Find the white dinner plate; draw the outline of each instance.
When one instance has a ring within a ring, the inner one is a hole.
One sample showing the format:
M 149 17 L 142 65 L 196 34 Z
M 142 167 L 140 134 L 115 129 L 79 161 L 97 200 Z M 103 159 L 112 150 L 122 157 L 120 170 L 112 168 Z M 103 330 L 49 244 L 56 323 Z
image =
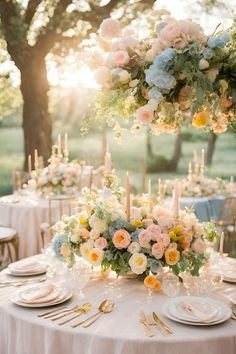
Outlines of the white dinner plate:
M 38 275 L 46 273 L 47 269 L 47 266 L 44 264 L 36 260 L 32 260 L 30 263 L 30 260 L 26 261 L 25 260 L 21 260 L 13 263 L 8 266 L 6 272 L 11 275 L 18 276 L 27 276 Z M 14 268 L 21 265 L 22 266 L 26 265 L 26 267 L 28 263 L 29 267 L 31 262 L 32 264 L 32 269 L 25 270 L 23 269 Z
M 37 308 L 53 306 L 64 302 L 70 299 L 73 295 L 73 291 L 70 290 L 66 288 L 64 289 L 62 289 L 62 290 L 58 297 L 52 301 L 44 303 L 30 304 L 20 301 L 19 295 L 19 291 L 15 292 L 10 298 L 10 299 L 14 304 L 25 307 L 33 308 Z
M 218 324 L 224 322 L 230 318 L 232 313 L 232 312 L 229 306 L 224 303 L 220 301 L 215 299 L 208 298 L 206 299 L 210 299 L 212 304 L 214 304 L 220 309 L 218 314 L 216 315 L 215 319 L 210 322 L 195 322 L 176 317 L 169 311 L 169 306 L 174 299 L 167 301 L 164 305 L 162 309 L 163 314 L 170 319 L 177 322 L 190 325 L 201 326 L 208 326 Z M 179 297 L 179 299 L 182 298 L 187 298 L 185 297 Z
M 209 322 L 214 321 L 214 320 L 221 312 L 221 316 L 222 314 L 221 307 L 217 304 L 216 303 L 212 303 L 212 299 L 203 297 L 187 296 L 181 296 L 183 297 L 179 297 L 172 299 L 173 300 L 169 303 L 169 307 L 168 309 L 170 314 L 177 318 L 192 322 Z M 208 315 L 205 319 L 205 320 L 199 318 L 188 312 L 182 307 L 182 303 L 190 304 L 191 305 L 192 304 L 199 308 L 203 313 L 207 313 Z

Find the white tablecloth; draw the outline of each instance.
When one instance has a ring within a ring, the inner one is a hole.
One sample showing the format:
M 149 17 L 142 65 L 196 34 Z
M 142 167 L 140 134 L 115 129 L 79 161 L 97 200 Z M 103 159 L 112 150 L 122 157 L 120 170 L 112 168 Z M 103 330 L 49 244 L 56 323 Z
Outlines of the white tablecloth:
M 6 226 L 14 228 L 17 232 L 19 236 L 19 258 L 23 258 L 37 254 L 41 251 L 42 245 L 41 243 L 40 226 L 43 222 L 48 222 L 48 200 L 44 199 L 36 198 L 12 196 L 8 196 L 0 198 L 0 222 Z M 59 220 L 59 202 L 52 202 L 52 208 L 53 220 Z
M 145 297 L 146 291 L 142 283 L 135 279 L 131 280 L 123 279 L 119 281 L 120 290 L 108 294 L 105 280 L 94 280 L 84 289 L 85 297 L 82 301 L 75 296 L 71 301 L 72 305 L 90 302 L 95 306 L 91 311 L 92 315 L 101 301 L 107 298 L 113 298 L 115 305 L 113 312 L 105 315 L 88 328 L 78 327 L 72 330 L 70 323 L 60 326 L 54 322 L 36 317 L 38 313 L 46 312 L 46 309 L 34 309 L 19 307 L 11 303 L 8 297 L 10 292 L 16 289 L 11 288 L 0 289 L 0 354 L 7 354 L 136 354 L 236 354 L 236 322 L 231 319 L 224 323 L 218 325 L 202 327 L 192 326 L 177 323 L 165 318 L 162 314 L 162 306 L 168 298 L 161 293 L 154 293 L 153 303 L 148 303 Z M 165 337 L 155 330 L 157 336 L 150 338 L 144 336 L 144 328 L 138 321 L 140 309 L 149 314 L 155 310 L 173 330 L 175 334 Z M 117 295 L 121 292 L 122 297 L 117 299 Z

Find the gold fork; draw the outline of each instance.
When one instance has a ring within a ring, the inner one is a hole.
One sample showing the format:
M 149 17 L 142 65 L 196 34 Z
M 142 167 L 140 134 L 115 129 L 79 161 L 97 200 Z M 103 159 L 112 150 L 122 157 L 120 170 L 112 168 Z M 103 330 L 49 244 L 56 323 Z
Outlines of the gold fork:
M 173 332 L 171 328 L 158 316 L 154 311 L 153 314 L 153 320 L 157 323 L 155 324 L 160 324 L 166 331 L 167 332 L 170 334 L 173 334 Z
M 144 332 L 146 336 L 151 337 L 155 336 L 154 332 L 150 329 L 149 324 L 146 317 L 145 313 L 142 311 L 140 311 L 139 321 L 143 324 L 145 328 L 145 332 Z
M 79 306 L 77 304 L 76 306 L 69 308 L 66 306 L 61 307 L 53 310 L 49 311 L 48 312 L 37 315 L 37 317 L 42 317 L 46 319 L 47 318 L 53 317 L 64 312 L 67 312 L 75 309 Z

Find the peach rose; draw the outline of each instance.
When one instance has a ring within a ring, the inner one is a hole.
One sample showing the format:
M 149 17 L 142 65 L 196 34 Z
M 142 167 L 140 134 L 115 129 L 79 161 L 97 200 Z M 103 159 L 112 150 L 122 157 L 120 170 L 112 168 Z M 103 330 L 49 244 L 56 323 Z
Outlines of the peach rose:
M 111 78 L 111 70 L 109 68 L 105 67 L 99 67 L 94 73 L 94 77 L 97 83 L 100 85 L 104 87 L 107 87 L 109 85 Z
M 119 229 L 121 230 L 117 230 L 113 236 L 112 241 L 115 247 L 119 249 L 127 248 L 129 245 L 131 241 L 131 237 L 128 231 L 127 231 L 123 229 Z
M 156 277 L 153 275 L 149 275 L 145 277 L 144 282 L 144 286 L 147 288 L 154 289 L 156 285 L 157 281 Z
M 85 228 L 83 228 L 79 230 L 79 235 L 85 240 L 90 238 L 90 232 Z
M 176 249 L 173 247 L 168 248 L 165 252 L 165 259 L 167 264 L 170 265 L 175 265 L 179 260 L 180 256 L 180 252 Z
M 60 254 L 64 257 L 66 257 L 70 256 L 71 252 L 70 248 L 69 247 L 64 245 L 65 246 L 62 246 L 60 250 Z
M 118 37 L 121 31 L 120 22 L 112 18 L 107 18 L 101 23 L 100 28 L 101 35 L 107 38 L 111 38 Z
M 100 237 L 96 239 L 94 243 L 94 246 L 95 248 L 104 249 L 106 248 L 108 244 L 106 239 L 104 237 Z
M 154 116 L 154 112 L 152 108 L 148 105 L 143 105 L 145 106 L 142 106 L 136 110 L 136 117 L 141 123 L 145 124 L 149 124 L 153 120 Z
M 196 239 L 192 245 L 192 247 L 193 251 L 199 254 L 204 254 L 206 248 L 206 244 L 205 243 L 202 239 L 198 238 L 197 241 Z
M 153 244 L 152 248 L 152 252 L 153 256 L 157 259 L 161 259 L 163 257 L 164 251 L 164 245 L 162 243 L 156 242 L 158 243 Z
M 140 232 L 138 236 L 139 242 L 140 246 L 146 248 L 150 248 L 150 242 L 152 237 L 150 232 L 147 231 L 149 230 L 144 230 Z
M 213 123 L 213 132 L 216 134 L 220 134 L 226 131 L 227 130 L 227 126 L 224 124 L 219 123 L 215 123 L 214 125 Z

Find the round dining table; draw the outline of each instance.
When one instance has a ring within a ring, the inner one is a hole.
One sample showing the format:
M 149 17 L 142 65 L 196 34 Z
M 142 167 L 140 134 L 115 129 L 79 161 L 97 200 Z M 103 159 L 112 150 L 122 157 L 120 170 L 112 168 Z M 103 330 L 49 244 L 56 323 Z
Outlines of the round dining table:
M 48 199 L 39 197 L 36 195 L 27 195 L 23 196 L 19 195 L 8 195 L 0 198 L 0 225 L 12 228 L 16 230 L 19 237 L 19 259 L 38 254 L 42 248 L 42 240 L 40 230 L 40 224 L 49 222 L 49 204 Z M 57 221 L 60 219 L 60 204 L 56 201 L 52 201 L 51 206 L 52 220 Z M 62 210 L 66 213 L 68 213 L 68 209 Z
M 74 297 L 65 305 L 70 306 L 81 305 L 85 303 L 92 303 L 92 308 L 88 314 L 95 313 L 100 303 L 105 299 L 109 299 L 115 303 L 113 311 L 100 317 L 95 323 L 84 329 L 82 325 L 73 329 L 71 325 L 79 320 L 73 320 L 63 325 L 59 325 L 54 321 L 36 316 L 50 310 L 53 308 L 27 308 L 16 305 L 11 302 L 10 297 L 17 289 L 13 287 L 0 287 L 0 354 L 7 354 L 142 354 L 236 354 L 236 321 L 230 318 L 225 323 L 209 326 L 193 326 L 175 322 L 165 317 L 162 312 L 163 306 L 168 299 L 161 291 L 153 294 L 151 299 L 141 282 L 136 279 L 129 279 L 121 278 L 113 282 L 108 278 L 97 278 L 90 281 L 84 290 L 84 298 L 80 298 L 74 283 Z M 173 334 L 164 336 L 157 328 L 152 328 L 156 335 L 152 337 L 146 337 L 144 325 L 139 322 L 139 314 L 141 310 L 147 315 L 151 315 L 154 310 L 172 330 Z M 0 275 L 0 281 L 14 278 L 3 271 Z M 223 285 L 234 287 L 236 292 L 236 285 Z M 82 319 L 88 315 L 81 315 Z M 183 288 L 180 293 L 184 294 Z

